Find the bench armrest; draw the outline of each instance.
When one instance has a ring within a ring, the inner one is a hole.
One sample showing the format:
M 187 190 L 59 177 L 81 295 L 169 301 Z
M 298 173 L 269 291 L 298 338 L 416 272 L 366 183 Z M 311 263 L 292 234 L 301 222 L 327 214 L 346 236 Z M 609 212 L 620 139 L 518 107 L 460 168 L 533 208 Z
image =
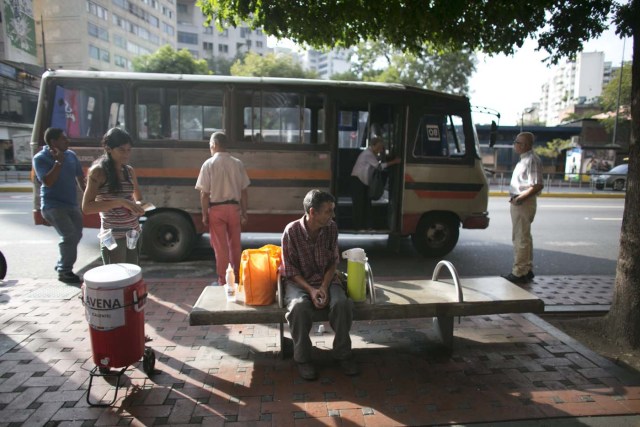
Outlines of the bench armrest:
M 281 273 L 278 269 L 277 276 L 277 294 L 276 296 L 279 308 L 283 308 L 284 306 L 284 291 L 281 278 Z
M 459 277 L 457 271 L 451 262 L 445 260 L 441 260 L 436 266 L 433 273 L 432 278 L 433 281 L 437 281 L 440 271 L 443 266 L 447 267 L 452 277 L 457 293 L 458 298 L 458 302 L 464 302 L 462 287 L 460 283 Z

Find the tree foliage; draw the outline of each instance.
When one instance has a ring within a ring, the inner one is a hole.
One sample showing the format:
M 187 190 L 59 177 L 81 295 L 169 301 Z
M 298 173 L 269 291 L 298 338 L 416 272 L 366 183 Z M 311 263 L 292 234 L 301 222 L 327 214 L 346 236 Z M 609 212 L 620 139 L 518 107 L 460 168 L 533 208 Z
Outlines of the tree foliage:
M 262 56 L 253 52 L 249 52 L 242 58 L 236 61 L 231 67 L 231 74 L 235 76 L 275 77 L 298 78 L 318 78 L 317 72 L 304 70 L 299 62 L 295 61 L 291 55 L 277 54 L 272 53 Z
M 155 73 L 184 74 L 211 74 L 206 61 L 202 59 L 196 60 L 188 50 L 184 49 L 177 51 L 168 45 L 164 45 L 153 54 L 143 55 L 133 59 L 133 69 L 138 72 Z
M 451 93 L 462 94 L 468 93 L 468 88 L 469 79 L 475 70 L 476 59 L 474 54 L 466 49 L 454 52 L 438 51 L 429 46 L 424 46 L 421 51 L 416 54 L 408 52 L 404 53 L 399 49 L 381 40 L 361 42 L 354 48 L 355 53 L 352 58 L 352 72 L 365 81 L 371 81 L 393 83 L 400 83 L 417 87 Z
M 631 69 L 631 62 L 625 62 L 622 67 L 622 73 L 620 69 L 615 71 L 611 80 L 603 89 L 600 100 L 602 108 L 606 111 L 616 111 L 618 105 L 628 112 L 631 104 L 631 82 L 632 78 Z M 618 103 L 618 93 L 620 93 L 620 98 Z
M 546 146 L 538 146 L 534 148 L 534 152 L 540 156 L 545 157 L 551 159 L 553 165 L 555 166 L 557 158 L 562 154 L 562 151 L 572 147 L 573 145 L 570 140 L 564 140 L 557 138 L 551 141 L 547 142 Z
M 254 27 L 262 27 L 266 33 L 279 38 L 288 38 L 299 44 L 308 44 L 315 47 L 353 46 L 363 40 L 383 39 L 405 51 L 419 53 L 426 44 L 440 48 L 448 48 L 453 51 L 464 49 L 510 54 L 529 37 L 538 38 L 540 47 L 551 53 L 551 60 L 556 61 L 564 55 L 574 55 L 582 46 L 583 42 L 600 34 L 607 26 L 607 17 L 615 5 L 614 0 L 523 0 L 515 2 L 472 2 L 441 0 L 422 2 L 402 0 L 383 0 L 372 2 L 356 0 L 317 2 L 294 0 L 280 0 L 274 3 L 252 0 L 198 0 L 197 4 L 209 20 L 214 19 L 218 25 L 230 24 L 236 26 L 245 21 Z

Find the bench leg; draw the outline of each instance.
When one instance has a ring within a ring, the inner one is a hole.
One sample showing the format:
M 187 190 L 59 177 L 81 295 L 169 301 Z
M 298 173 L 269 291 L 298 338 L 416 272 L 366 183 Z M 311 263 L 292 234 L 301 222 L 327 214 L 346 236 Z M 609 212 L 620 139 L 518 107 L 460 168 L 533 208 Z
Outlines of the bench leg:
M 293 343 L 291 339 L 284 336 L 284 322 L 280 322 L 279 327 L 280 325 L 280 337 L 281 359 L 287 359 L 293 355 Z
M 450 316 L 439 316 L 433 318 L 433 323 L 435 328 L 438 333 L 443 345 L 444 345 L 449 352 L 452 352 L 453 348 L 453 332 L 454 318 Z

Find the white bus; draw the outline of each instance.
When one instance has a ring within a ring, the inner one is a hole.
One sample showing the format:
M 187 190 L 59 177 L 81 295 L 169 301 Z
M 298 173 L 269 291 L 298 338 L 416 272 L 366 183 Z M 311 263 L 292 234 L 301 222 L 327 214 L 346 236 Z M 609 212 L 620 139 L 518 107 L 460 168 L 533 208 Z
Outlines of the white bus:
M 201 165 L 210 155 L 207 143 L 213 131 L 223 130 L 229 138 L 231 153 L 243 161 L 251 180 L 249 191 L 249 222 L 244 232 L 281 232 L 287 223 L 301 216 L 303 196 L 313 187 L 331 192 L 337 199 L 336 220 L 341 233 L 360 233 L 353 228 L 349 178 L 354 162 L 372 135 L 383 136 L 389 153 L 401 157 L 402 163 L 388 169 L 387 187 L 384 196 L 373 203 L 371 214 L 374 228 L 367 233 L 387 234 L 392 237 L 411 236 L 416 249 L 426 256 L 444 256 L 456 246 L 460 227 L 482 229 L 488 227 L 488 188 L 479 154 L 478 138 L 471 120 L 469 99 L 401 85 L 317 80 L 59 70 L 43 74 L 32 140 L 32 155 L 42 148 L 44 131 L 50 126 L 64 129 L 85 168 L 102 154 L 100 140 L 105 131 L 114 126 L 126 129 L 135 140 L 131 162 L 136 170 L 144 198 L 156 206 L 144 222 L 143 249 L 152 259 L 160 261 L 180 261 L 189 254 L 198 235 L 206 232 L 201 223 L 199 195 L 194 186 Z M 39 209 L 39 184 L 34 182 L 35 224 L 43 224 Z M 85 217 L 85 226 L 100 226 L 96 215 Z

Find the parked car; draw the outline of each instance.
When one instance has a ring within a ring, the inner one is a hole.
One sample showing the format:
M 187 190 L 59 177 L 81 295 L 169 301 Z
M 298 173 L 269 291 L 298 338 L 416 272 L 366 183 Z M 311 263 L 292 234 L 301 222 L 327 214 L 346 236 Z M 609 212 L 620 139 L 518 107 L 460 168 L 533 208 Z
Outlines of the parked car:
M 609 171 L 596 176 L 595 176 L 594 180 L 596 189 L 612 188 L 617 191 L 621 191 L 625 189 L 626 185 L 628 170 L 628 164 L 623 164 L 616 166 Z

